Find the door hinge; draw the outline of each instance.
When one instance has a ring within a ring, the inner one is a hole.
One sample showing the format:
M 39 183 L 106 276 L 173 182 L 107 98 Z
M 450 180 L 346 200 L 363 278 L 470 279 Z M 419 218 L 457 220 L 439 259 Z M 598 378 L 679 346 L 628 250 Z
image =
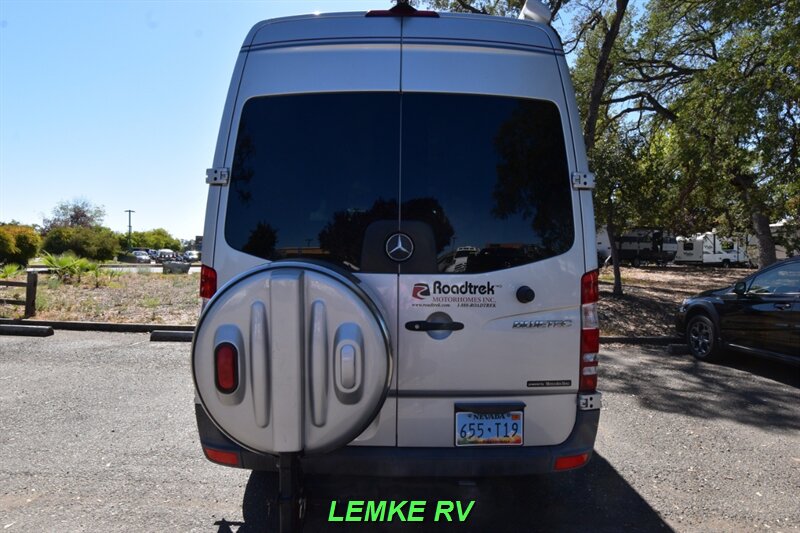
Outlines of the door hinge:
M 574 172 L 572 175 L 572 185 L 574 189 L 582 190 L 583 189 L 595 189 L 595 175 L 590 172 Z
M 227 185 L 229 178 L 229 168 L 211 168 L 206 170 L 206 183 L 210 185 Z

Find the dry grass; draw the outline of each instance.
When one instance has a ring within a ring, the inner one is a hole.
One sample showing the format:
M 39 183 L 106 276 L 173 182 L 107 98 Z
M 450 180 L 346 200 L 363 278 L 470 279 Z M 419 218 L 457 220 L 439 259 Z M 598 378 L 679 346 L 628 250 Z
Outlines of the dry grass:
M 40 275 L 37 303 L 37 319 L 48 320 L 95 321 L 129 323 L 196 324 L 200 302 L 198 296 L 199 274 L 167 275 L 159 273 L 127 272 L 114 276 L 103 275 L 99 288 L 93 276 L 85 275 L 80 284 L 70 285 L 59 283 L 45 275 Z M 602 335 L 642 336 L 674 335 L 674 314 L 682 299 L 707 289 L 729 285 L 752 272 L 747 270 L 669 266 L 669 267 L 622 268 L 624 296 L 618 297 L 612 296 L 613 271 L 609 268 L 603 268 L 600 273 L 600 313 Z M 22 307 L 0 305 L 0 317 L 20 317 L 23 311 Z M 0 288 L 0 298 L 24 298 L 24 289 Z M 14 278 L 24 281 L 24 274 Z
M 98 281 L 92 275 L 84 275 L 80 283 L 64 284 L 47 275 L 40 275 L 37 293 L 37 313 L 34 319 L 47 320 L 90 321 L 125 323 L 153 323 L 190 325 L 196 323 L 200 308 L 199 289 L 199 274 L 167 274 L 143 272 L 126 272 L 111 276 L 103 274 Z M 9 318 L 21 317 L 24 308 L 17 306 L 0 305 L 0 317 Z M 0 287 L 1 298 L 24 298 L 24 289 Z M 24 276 L 15 278 L 24 281 Z

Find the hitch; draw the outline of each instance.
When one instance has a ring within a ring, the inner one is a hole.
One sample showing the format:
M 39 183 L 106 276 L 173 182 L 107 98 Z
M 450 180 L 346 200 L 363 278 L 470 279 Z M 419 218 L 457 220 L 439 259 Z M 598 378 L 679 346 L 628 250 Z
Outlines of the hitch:
M 299 460 L 299 454 L 295 452 L 289 453 L 280 453 L 278 457 L 278 504 L 279 532 L 284 533 L 291 533 L 302 531 L 302 525 L 305 513 L 305 499 L 303 487 L 302 472 Z

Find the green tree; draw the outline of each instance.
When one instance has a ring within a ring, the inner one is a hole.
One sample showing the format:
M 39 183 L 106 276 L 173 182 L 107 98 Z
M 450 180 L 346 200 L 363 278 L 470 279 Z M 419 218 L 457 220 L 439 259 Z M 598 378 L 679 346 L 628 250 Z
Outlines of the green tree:
M 63 227 L 82 227 L 89 228 L 102 225 L 105 215 L 104 207 L 95 205 L 85 198 L 78 198 L 70 201 L 63 201 L 59 203 L 53 208 L 51 218 L 44 219 L 43 224 L 43 233 L 47 233 L 54 228 Z
M 174 250 L 180 250 L 181 246 L 180 240 L 174 237 L 166 230 L 161 228 L 151 230 L 131 232 L 131 248 L 138 248 L 158 249 L 167 248 Z M 120 248 L 127 249 L 128 241 L 128 236 L 125 232 L 124 234 L 118 234 Z
M 763 267 L 775 261 L 775 244 L 769 228 L 770 221 L 791 215 L 800 180 L 798 146 L 800 123 L 800 4 L 797 0 L 774 0 L 767 5 L 757 0 L 744 0 L 736 4 L 715 0 L 676 3 L 668 0 L 651 0 L 634 53 L 626 59 L 628 76 L 619 83 L 620 96 L 613 101 L 624 106 L 620 113 L 638 115 L 638 122 L 651 136 L 667 129 L 673 141 L 668 157 L 677 161 L 676 173 L 683 199 L 693 197 L 692 201 L 675 207 L 683 212 L 682 220 L 715 221 L 732 230 L 738 227 L 755 234 L 759 245 L 759 264 Z
M 37 255 L 41 243 L 41 239 L 35 229 L 30 226 L 15 224 L 0 224 L 0 263 L 16 263 L 22 265 L 27 265 L 28 261 Z

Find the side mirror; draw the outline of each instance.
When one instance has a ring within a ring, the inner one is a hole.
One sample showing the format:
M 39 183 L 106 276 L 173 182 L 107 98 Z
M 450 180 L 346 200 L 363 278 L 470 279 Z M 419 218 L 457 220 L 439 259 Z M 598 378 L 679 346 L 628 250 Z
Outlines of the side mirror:
M 744 281 L 739 281 L 734 285 L 733 292 L 740 296 L 744 295 L 746 291 L 746 285 Z

